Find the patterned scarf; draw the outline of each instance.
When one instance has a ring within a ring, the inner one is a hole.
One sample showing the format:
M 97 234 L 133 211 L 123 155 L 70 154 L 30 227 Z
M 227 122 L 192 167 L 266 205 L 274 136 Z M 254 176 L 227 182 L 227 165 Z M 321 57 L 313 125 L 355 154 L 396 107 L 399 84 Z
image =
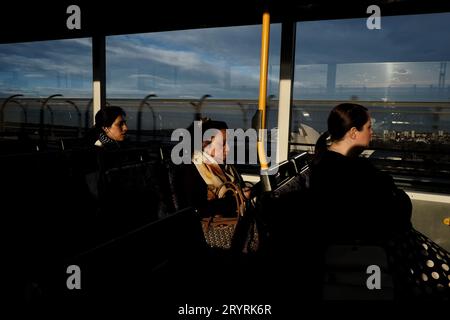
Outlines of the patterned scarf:
M 242 216 L 244 215 L 246 208 L 246 201 L 242 190 L 236 182 L 238 181 L 231 166 L 225 166 L 223 169 L 211 156 L 204 152 L 195 151 L 192 158 L 193 162 L 202 178 L 208 186 L 208 200 L 211 200 L 215 198 L 220 198 L 224 197 L 226 193 L 231 191 L 236 201 L 237 213 Z
M 116 141 L 110 138 L 102 132 L 101 134 L 100 132 L 99 138 L 95 144 L 95 145 L 100 146 L 111 146 L 118 145 L 116 146 L 120 147 L 120 144 Z
M 218 163 L 208 154 L 204 152 L 195 151 L 193 155 L 192 159 L 199 173 L 207 185 L 211 189 L 215 192 L 223 183 L 229 181 L 234 182 L 235 178 L 232 174 L 232 172 L 228 172 L 224 171 Z M 219 195 L 220 198 L 223 195 Z

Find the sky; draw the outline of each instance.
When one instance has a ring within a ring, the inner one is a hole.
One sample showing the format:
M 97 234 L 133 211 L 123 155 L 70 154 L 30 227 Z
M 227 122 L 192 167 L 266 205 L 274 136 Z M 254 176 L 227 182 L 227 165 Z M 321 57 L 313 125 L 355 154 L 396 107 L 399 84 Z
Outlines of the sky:
M 294 85 L 294 99 L 326 99 L 348 97 L 350 90 L 374 100 L 386 99 L 450 100 L 450 13 L 435 14 L 388 17 L 381 17 L 381 30 L 369 30 L 366 26 L 366 19 L 353 19 L 303 22 L 297 24 L 296 62 Z M 162 98 L 197 98 L 209 93 L 213 98 L 248 99 L 258 99 L 261 26 L 233 27 L 164 32 L 107 37 L 107 98 L 142 98 L 151 92 Z M 0 97 L 18 93 L 33 97 L 43 97 L 60 92 L 66 96 L 86 98 L 91 97 L 92 77 L 91 40 L 88 38 L 0 45 Z M 268 94 L 278 95 L 281 24 L 271 25 Z M 328 69 L 336 66 L 336 76 L 332 92 L 327 88 Z M 444 66 L 442 62 L 446 62 L 445 89 L 438 90 L 440 72 Z

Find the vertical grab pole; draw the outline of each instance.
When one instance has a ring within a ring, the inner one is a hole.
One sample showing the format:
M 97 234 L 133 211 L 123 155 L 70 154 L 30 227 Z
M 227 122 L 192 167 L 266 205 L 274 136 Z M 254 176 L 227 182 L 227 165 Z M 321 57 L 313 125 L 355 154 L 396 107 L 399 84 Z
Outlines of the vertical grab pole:
M 260 162 L 261 169 L 262 173 L 268 169 L 268 164 L 265 151 L 264 144 L 264 133 L 266 126 L 266 104 L 267 88 L 268 66 L 269 48 L 270 26 L 270 15 L 267 10 L 263 12 L 262 32 L 261 47 L 260 70 L 260 80 L 259 97 L 258 108 L 260 112 L 261 116 L 260 126 L 258 134 L 258 141 L 257 146 L 258 154 L 258 158 Z

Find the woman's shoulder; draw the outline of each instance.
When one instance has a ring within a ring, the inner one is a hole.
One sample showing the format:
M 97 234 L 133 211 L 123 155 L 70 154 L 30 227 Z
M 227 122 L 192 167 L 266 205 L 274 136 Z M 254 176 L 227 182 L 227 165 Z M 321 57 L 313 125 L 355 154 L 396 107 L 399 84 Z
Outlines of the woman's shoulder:
M 319 189 L 324 186 L 331 189 L 333 185 L 334 186 L 340 185 L 344 183 L 349 182 L 352 171 L 350 170 L 351 166 L 345 156 L 330 151 L 326 151 L 319 156 L 311 163 L 310 182 L 311 186 L 314 188 L 318 187 Z
M 192 164 L 181 164 L 177 166 L 176 170 L 178 174 L 182 180 L 187 183 L 197 180 L 200 176 L 197 169 L 195 165 L 191 163 Z
M 333 170 L 347 166 L 350 164 L 350 159 L 347 157 L 336 152 L 330 151 L 328 150 L 315 157 L 310 168 L 314 171 L 323 170 Z
M 325 177 L 327 181 L 332 180 L 339 181 L 343 184 L 345 181 L 350 182 L 365 180 L 371 180 L 380 174 L 379 170 L 367 159 L 356 157 L 348 157 L 332 151 L 327 151 L 322 154 L 320 158 L 316 159 L 311 166 L 311 176 L 315 178 L 318 177 Z

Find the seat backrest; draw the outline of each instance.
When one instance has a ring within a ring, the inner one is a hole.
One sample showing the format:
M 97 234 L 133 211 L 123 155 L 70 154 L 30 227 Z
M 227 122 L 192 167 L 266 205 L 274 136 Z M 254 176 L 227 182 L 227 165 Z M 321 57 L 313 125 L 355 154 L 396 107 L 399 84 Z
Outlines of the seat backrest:
M 303 153 L 298 154 L 289 159 L 289 161 L 293 162 L 297 173 L 298 174 L 307 169 L 309 164 L 308 163 L 308 154 L 307 152 L 303 152 Z
M 371 245 L 343 244 L 337 245 L 330 245 L 325 252 L 325 273 L 323 291 L 323 300 L 390 300 L 394 299 L 394 291 L 393 280 L 388 268 L 388 259 L 384 248 L 379 246 Z M 377 282 L 376 277 L 379 277 L 379 288 L 369 287 L 368 282 L 372 284 Z M 374 267 L 379 268 L 378 270 L 370 269 Z
M 127 233 L 80 254 L 71 259 L 66 263 L 78 265 L 87 277 L 84 282 L 90 296 L 115 295 L 123 296 L 125 293 L 142 292 L 141 288 L 148 288 L 150 294 L 154 294 L 159 285 L 163 286 L 172 284 L 171 279 L 182 275 L 186 276 L 192 269 L 201 269 L 202 260 L 206 253 L 207 247 L 197 212 L 191 208 L 187 208 L 167 217 L 144 226 Z
M 266 191 L 270 191 L 275 190 L 286 183 L 296 175 L 295 165 L 293 162 L 286 160 L 272 167 L 267 171 L 268 179 L 261 179 L 263 182 L 268 180 L 269 184 L 268 186 L 264 186 Z
M 183 202 L 180 198 L 178 185 L 180 177 L 180 165 L 176 165 L 172 162 L 171 157 L 171 151 L 173 147 L 173 144 L 164 143 L 166 144 L 161 144 L 160 151 L 162 163 L 162 170 L 164 173 L 165 179 L 167 192 L 166 196 L 167 206 L 170 212 L 175 211 L 181 210 L 183 206 Z
M 259 226 L 266 238 L 265 240 L 269 251 L 275 252 L 291 246 L 292 243 L 296 241 L 297 236 L 285 230 L 292 228 L 296 229 L 300 224 L 309 225 L 309 201 L 308 197 L 309 179 L 309 170 L 307 166 L 303 167 L 301 173 L 297 173 L 294 161 L 289 160 L 279 164 L 277 168 L 273 168 L 273 175 L 268 178 L 271 187 L 270 191 L 263 192 L 257 201 L 258 215 L 260 223 Z
M 92 189 L 97 189 L 100 211 L 100 225 L 103 221 L 113 236 L 158 219 L 174 212 L 168 205 L 167 196 L 169 192 L 167 186 L 167 179 L 161 157 L 159 145 L 145 148 L 127 148 L 111 151 L 106 150 L 98 153 L 99 168 L 92 179 L 99 181 Z

